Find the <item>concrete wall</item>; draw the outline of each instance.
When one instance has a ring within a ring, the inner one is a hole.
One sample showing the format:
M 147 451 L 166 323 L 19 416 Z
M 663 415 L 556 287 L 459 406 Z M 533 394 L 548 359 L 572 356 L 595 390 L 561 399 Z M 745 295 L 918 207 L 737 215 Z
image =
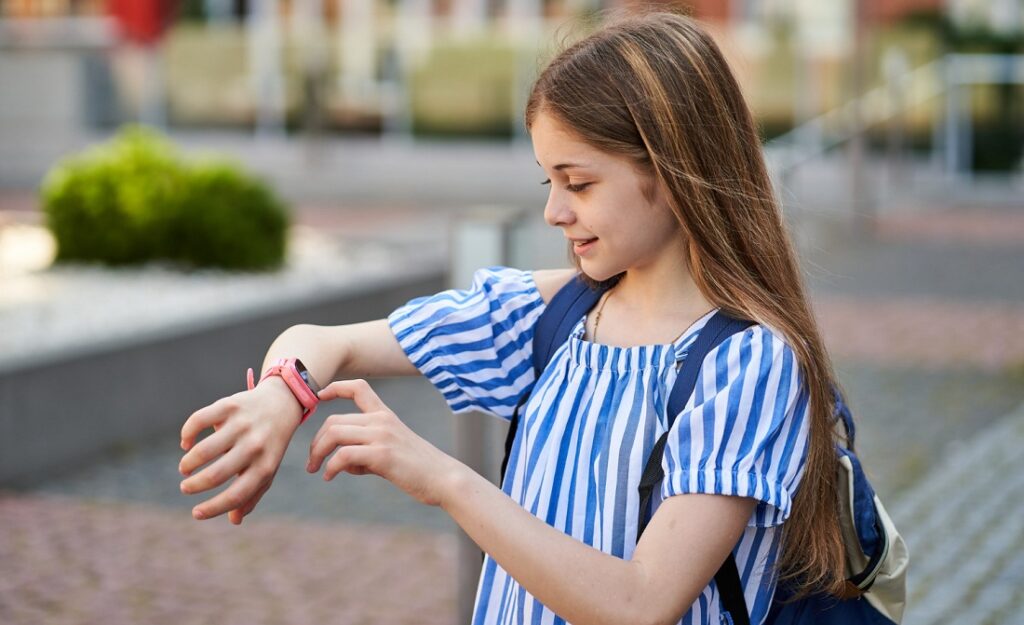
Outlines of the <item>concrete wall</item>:
M 268 347 L 283 330 L 298 324 L 335 325 L 381 318 L 414 297 L 447 289 L 446 276 L 440 271 L 394 280 L 290 310 L 279 309 L 262 316 L 222 322 L 178 335 L 157 337 L 137 344 L 76 353 L 64 358 L 4 370 L 0 375 L 0 486 L 22 486 L 83 464 L 124 444 L 177 432 L 189 414 L 225 395 L 245 389 L 246 368 L 259 369 Z
M 56 133 L 80 132 L 84 121 L 83 107 L 85 86 L 83 72 L 83 63 L 79 55 L 57 50 L 7 50 L 0 51 L 0 84 L 5 85 L 0 91 L 0 132 L 24 132 L 25 127 L 29 126 L 38 131 Z

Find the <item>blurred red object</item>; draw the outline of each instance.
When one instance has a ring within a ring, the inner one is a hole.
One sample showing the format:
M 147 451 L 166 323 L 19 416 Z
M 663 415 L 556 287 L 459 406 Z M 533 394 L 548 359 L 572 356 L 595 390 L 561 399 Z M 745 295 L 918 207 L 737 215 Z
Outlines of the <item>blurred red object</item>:
M 157 42 L 166 31 L 172 22 L 179 2 L 178 0 L 108 0 L 108 10 L 117 23 L 122 39 L 139 44 L 152 44 Z

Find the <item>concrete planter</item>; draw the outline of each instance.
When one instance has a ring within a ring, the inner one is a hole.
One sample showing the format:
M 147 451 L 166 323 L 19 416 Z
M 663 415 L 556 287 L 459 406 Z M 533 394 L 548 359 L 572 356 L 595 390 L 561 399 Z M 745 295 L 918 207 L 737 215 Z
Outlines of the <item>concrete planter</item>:
M 435 268 L 335 289 L 322 295 L 241 315 L 170 326 L 166 330 L 128 336 L 60 354 L 51 352 L 30 362 L 7 361 L 0 366 L 0 486 L 20 487 L 74 468 L 126 444 L 158 436 L 174 436 L 190 413 L 228 394 L 245 389 L 245 372 L 248 367 L 259 368 L 269 345 L 284 329 L 297 324 L 335 325 L 381 318 L 411 298 L 445 289 L 445 271 Z

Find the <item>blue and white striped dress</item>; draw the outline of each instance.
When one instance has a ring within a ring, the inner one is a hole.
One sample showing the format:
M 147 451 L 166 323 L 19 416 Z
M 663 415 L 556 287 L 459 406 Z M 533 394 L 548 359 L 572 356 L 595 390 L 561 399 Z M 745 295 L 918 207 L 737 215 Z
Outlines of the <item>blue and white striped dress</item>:
M 414 299 L 388 316 L 391 328 L 409 358 L 443 395 L 454 413 L 478 410 L 509 421 L 520 394 L 534 387 L 523 413 L 503 486 L 504 492 L 540 519 L 588 545 L 627 560 L 633 555 L 639 513 L 638 483 L 648 455 L 667 425 L 667 399 L 678 372 L 676 366 L 713 312 L 694 323 L 672 344 L 616 347 L 583 340 L 585 316 L 577 322 L 567 342 L 558 349 L 539 379 L 535 379 L 531 358 L 534 325 L 545 306 L 530 272 L 502 266 L 477 270 L 469 290 L 452 290 Z M 695 393 L 675 420 L 662 463 L 667 478 L 652 498 L 655 509 L 666 497 L 686 493 L 710 493 L 751 497 L 760 501 L 734 553 L 754 625 L 763 622 L 774 591 L 773 565 L 779 553 L 781 524 L 787 517 L 807 457 L 808 397 L 791 349 L 773 331 L 759 325 L 727 339 L 704 360 Z M 476 599 L 473 625 L 566 623 L 527 592 L 488 556 L 484 562 Z M 713 580 L 679 623 L 708 625 L 720 623 L 720 600 Z

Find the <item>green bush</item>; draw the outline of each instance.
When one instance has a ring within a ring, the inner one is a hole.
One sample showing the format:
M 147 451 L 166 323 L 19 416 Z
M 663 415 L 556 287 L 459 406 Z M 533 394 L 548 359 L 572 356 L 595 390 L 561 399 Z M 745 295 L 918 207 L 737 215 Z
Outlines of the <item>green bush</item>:
M 112 265 L 138 263 L 151 258 L 160 238 L 161 222 L 165 222 L 187 174 L 169 145 L 154 134 L 139 128 L 132 128 L 122 133 L 116 140 L 93 148 L 80 155 L 62 161 L 47 175 L 42 188 L 42 201 L 48 225 L 57 240 L 57 261 L 102 261 Z
M 152 130 L 132 125 L 118 134 L 113 140 L 61 161 L 49 172 L 41 188 L 42 202 L 47 224 L 57 243 L 56 262 L 96 262 L 112 265 L 140 264 L 160 260 L 190 268 L 211 267 L 242 270 L 261 270 L 279 267 L 284 263 L 289 216 L 286 208 L 263 183 L 246 174 L 238 166 L 219 161 L 187 163 L 168 141 Z
M 288 221 L 286 210 L 266 185 L 246 175 L 231 163 L 212 161 L 191 168 L 188 183 L 183 190 L 173 235 L 174 250 L 171 255 L 174 259 L 197 266 L 209 266 L 236 269 L 268 269 L 280 266 L 285 258 Z

